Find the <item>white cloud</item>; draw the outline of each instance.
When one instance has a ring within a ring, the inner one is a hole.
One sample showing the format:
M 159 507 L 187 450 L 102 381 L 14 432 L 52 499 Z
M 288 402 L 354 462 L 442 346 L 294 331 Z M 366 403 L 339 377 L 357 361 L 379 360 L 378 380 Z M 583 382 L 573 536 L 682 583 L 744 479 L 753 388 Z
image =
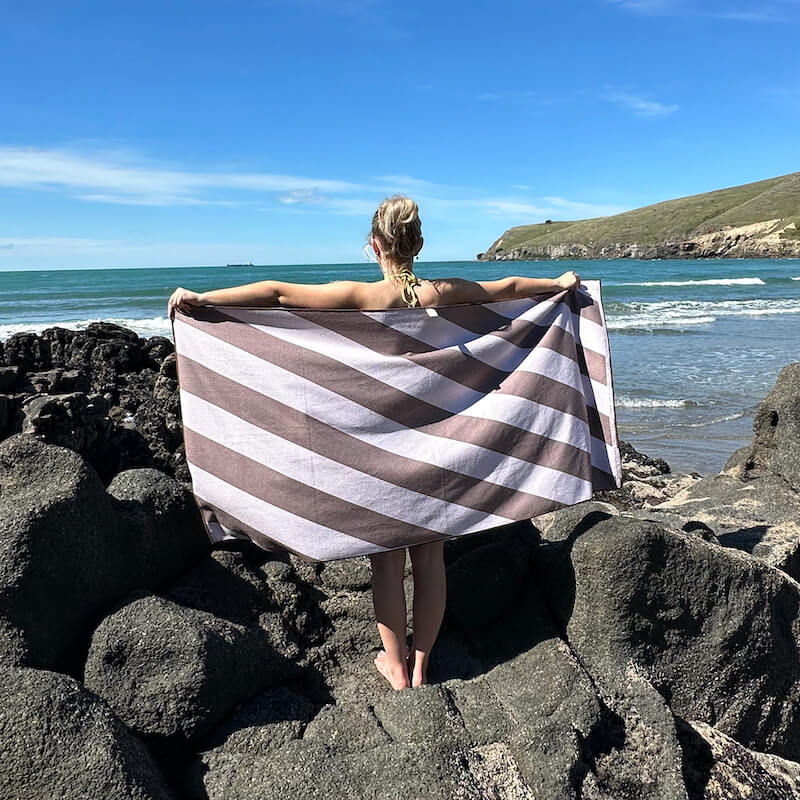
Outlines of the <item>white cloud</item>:
M 0 236 L 0 249 L 9 250 L 21 250 L 29 248 L 42 249 L 55 249 L 60 250 L 78 249 L 82 251 L 89 249 L 112 249 L 126 243 L 122 240 L 106 240 L 76 237 L 6 237 Z
M 286 205 L 305 204 L 317 205 L 325 202 L 328 198 L 320 194 L 316 190 L 310 189 L 296 189 L 281 195 L 277 198 L 279 202 Z
M 613 92 L 605 95 L 605 99 L 617 104 L 622 107 L 630 109 L 640 116 L 654 117 L 659 116 L 665 116 L 673 113 L 679 109 L 678 104 L 667 104 L 646 99 L 640 96 L 626 93 L 617 92 Z
M 607 0 L 610 4 L 641 15 L 654 16 L 693 17 L 728 20 L 733 21 L 774 23 L 790 21 L 794 18 L 792 6 L 797 6 L 797 0 L 772 0 L 772 2 L 745 5 L 732 8 L 729 0 L 707 0 L 703 3 L 692 3 L 687 0 Z
M 590 218 L 600 216 L 606 216 L 620 213 L 626 209 L 616 206 L 592 204 L 579 201 L 572 201 L 558 197 L 544 197 L 538 199 L 542 202 L 529 202 L 515 198 L 490 198 L 482 200 L 482 204 L 491 215 L 512 218 L 516 220 L 524 220 L 526 224 L 533 224 L 548 219 L 571 220 Z
M 239 203 L 232 201 L 203 199 L 189 196 L 149 194 L 134 195 L 94 194 L 78 194 L 75 198 L 89 202 L 106 203 L 124 205 L 163 206 L 200 205 L 231 206 L 239 205 Z
M 222 192 L 284 193 L 289 192 L 318 192 L 347 193 L 362 188 L 357 184 L 345 181 L 266 173 L 234 172 L 203 172 L 183 170 L 138 162 L 119 154 L 101 154 L 88 155 L 61 150 L 12 147 L 0 147 L 0 186 L 34 189 L 58 189 L 79 192 L 78 197 L 88 201 L 146 205 L 188 205 L 230 203 L 231 199 L 214 196 Z

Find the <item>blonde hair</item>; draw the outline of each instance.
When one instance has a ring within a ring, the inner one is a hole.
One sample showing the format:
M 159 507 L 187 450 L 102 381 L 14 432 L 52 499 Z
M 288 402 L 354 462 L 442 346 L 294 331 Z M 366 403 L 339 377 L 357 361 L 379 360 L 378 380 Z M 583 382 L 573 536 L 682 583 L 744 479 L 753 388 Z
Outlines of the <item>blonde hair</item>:
M 379 239 L 382 245 L 382 249 L 389 259 L 396 262 L 410 262 L 416 254 L 422 236 L 418 205 L 410 198 L 396 193 L 382 202 L 373 216 L 371 235 Z

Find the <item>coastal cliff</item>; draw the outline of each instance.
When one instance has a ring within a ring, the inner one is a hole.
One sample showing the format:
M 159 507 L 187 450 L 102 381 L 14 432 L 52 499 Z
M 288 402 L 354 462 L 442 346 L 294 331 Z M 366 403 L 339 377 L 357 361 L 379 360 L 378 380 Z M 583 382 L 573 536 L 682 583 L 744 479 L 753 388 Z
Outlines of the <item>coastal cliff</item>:
M 603 800 L 626 797 L 648 800 L 788 800 L 800 794 L 800 362 L 786 366 L 755 416 L 753 443 L 735 454 L 718 476 L 674 475 L 667 464 L 623 446 L 623 488 L 546 516 L 446 542 L 447 610 L 424 687 L 393 692 L 372 664 L 380 644 L 374 619 L 367 557 L 312 565 L 284 552 L 264 552 L 248 542 L 228 542 L 211 549 L 193 498 L 183 455 L 172 343 L 103 323 L 81 333 L 58 329 L 12 337 L 0 349 L 0 686 L 0 782 L 9 798 L 202 800 L 418 797 L 433 800 Z M 411 624 L 412 575 L 409 564 L 404 576 Z
M 664 202 L 612 216 L 571 222 L 553 221 L 511 228 L 495 241 L 487 251 L 476 256 L 480 260 L 595 259 L 631 258 L 644 259 L 735 258 L 775 258 L 800 257 L 800 172 L 781 177 Z

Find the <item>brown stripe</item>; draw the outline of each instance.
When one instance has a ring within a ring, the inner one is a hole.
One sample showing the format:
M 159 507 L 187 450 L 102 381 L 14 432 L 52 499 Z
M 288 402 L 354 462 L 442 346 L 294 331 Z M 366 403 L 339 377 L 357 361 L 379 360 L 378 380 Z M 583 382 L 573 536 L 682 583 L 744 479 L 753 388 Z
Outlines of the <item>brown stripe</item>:
M 523 518 L 527 509 L 550 501 L 545 498 L 396 454 L 366 442 L 219 374 L 185 356 L 181 356 L 181 389 L 221 407 L 253 425 L 332 460 L 409 490 L 481 512 L 506 516 L 512 519 Z
M 610 425 L 608 417 L 589 404 L 584 394 L 576 389 L 546 376 L 524 371 L 507 372 L 495 369 L 466 353 L 453 353 L 456 369 L 443 363 L 441 352 L 424 342 L 387 326 L 367 316 L 358 314 L 358 324 L 347 325 L 322 323 L 322 326 L 341 334 L 387 356 L 417 354 L 410 360 L 484 394 L 491 389 L 528 399 L 588 422 L 593 436 L 610 442 Z M 509 332 L 509 340 L 521 347 L 532 348 L 551 328 L 515 320 L 509 325 L 507 320 L 481 306 L 446 307 L 448 320 L 460 326 L 468 318 L 481 318 L 484 313 L 490 315 L 492 324 L 500 324 L 499 320 L 504 320 Z M 581 372 L 604 384 L 606 383 L 606 359 L 593 351 L 585 351 L 579 346 L 579 360 L 587 355 L 592 361 L 591 369 L 585 362 Z M 559 329 L 567 341 L 560 346 L 548 340 L 544 343 L 548 348 L 574 360 L 575 356 L 568 351 L 568 341 L 573 341 L 572 334 Z M 318 316 L 292 310 L 295 315 L 319 324 Z M 427 353 L 435 354 L 433 359 L 424 358 Z M 367 331 L 366 336 L 359 332 L 359 326 Z
M 465 329 L 480 335 L 493 334 L 524 347 L 532 347 L 538 340 L 524 337 L 525 330 L 536 324 L 513 318 L 509 318 L 491 310 L 492 303 L 488 308 L 484 305 L 445 307 L 437 309 L 437 313 L 445 319 Z M 543 345 L 579 362 L 582 373 L 601 383 L 606 384 L 606 360 L 603 354 L 585 349 L 580 342 L 576 342 L 570 331 L 564 331 L 567 340 L 559 347 L 550 342 Z M 599 308 L 590 295 L 566 291 L 560 301 L 569 308 L 571 312 L 591 320 L 602 326 L 602 321 Z M 553 299 L 549 296 L 539 296 L 531 299 Z M 552 309 L 557 312 L 557 303 Z M 546 329 L 553 326 L 540 326 Z M 521 338 L 518 330 L 524 334 Z M 578 352 L 578 359 L 573 353 Z
M 481 304 L 465 304 L 450 306 L 441 306 L 436 308 L 438 314 L 476 333 L 488 333 L 501 327 L 513 318 L 500 313 L 500 305 L 512 301 L 492 301 Z M 602 319 L 599 306 L 587 292 L 578 292 L 565 291 L 553 294 L 531 295 L 528 299 L 538 302 L 549 301 L 556 305 L 560 302 L 565 303 L 574 314 L 602 326 Z
M 399 356 L 483 394 L 497 386 L 510 373 L 494 368 L 462 350 L 441 350 L 370 317 L 357 312 L 343 324 L 342 318 L 338 316 L 289 309 L 292 314 L 343 336 L 384 356 Z M 520 362 L 526 354 L 520 352 Z
M 294 315 L 339 334 L 385 356 L 403 356 L 414 362 L 483 393 L 487 387 L 496 386 L 510 371 L 496 369 L 470 354 L 466 348 L 470 342 L 454 342 L 453 347 L 443 350 L 392 327 L 390 318 L 386 323 L 356 311 L 348 317 L 322 310 L 285 309 Z M 482 335 L 494 335 L 520 348 L 514 368 L 537 346 L 544 347 L 576 362 L 581 373 L 600 383 L 606 383 L 606 360 L 603 355 L 586 349 L 574 340 L 572 333 L 555 325 L 545 325 L 517 319 L 510 322 L 507 318 L 488 312 L 496 326 L 487 330 L 483 325 L 478 332 L 467 326 L 463 329 Z M 476 318 L 486 321 L 486 309 L 481 306 L 474 306 Z M 558 310 L 557 306 L 552 308 L 554 317 Z
M 358 539 L 383 546 L 392 547 L 400 540 L 415 544 L 419 542 L 448 538 L 445 534 L 388 516 L 314 488 L 255 461 L 184 426 L 184 433 L 187 461 L 239 489 L 299 517 Z
M 502 394 L 508 394 L 525 398 L 535 398 L 535 402 L 558 411 L 570 414 L 588 423 L 591 435 L 599 440 L 611 442 L 611 428 L 608 416 L 599 412 L 594 406 L 587 405 L 585 396 L 576 389 L 545 376 L 521 370 L 510 375 L 503 382 L 497 391 Z
M 313 351 L 295 346 L 265 332 L 241 323 L 213 307 L 199 307 L 195 309 L 203 319 L 203 323 L 188 316 L 182 320 L 187 324 L 209 333 L 207 322 L 216 322 L 212 335 L 253 355 L 322 386 L 406 427 L 418 429 L 433 435 L 473 444 L 506 455 L 559 470 L 586 480 L 590 479 L 590 454 L 578 448 L 502 422 L 458 415 L 391 387 L 341 363 Z
M 382 351 L 384 355 L 396 355 L 405 348 L 416 348 L 418 355 L 411 359 L 414 363 L 442 374 L 482 394 L 498 389 L 506 393 L 540 402 L 538 382 L 554 385 L 554 390 L 546 393 L 551 402 L 543 401 L 544 405 L 587 421 L 587 415 L 590 422 L 601 417 L 598 411 L 587 403 L 586 396 L 574 388 L 537 373 L 533 378 L 538 384 L 528 391 L 532 381 L 514 378 L 517 374 L 531 377 L 533 373 L 499 371 L 470 356 L 452 352 L 451 366 L 445 366 L 441 361 L 444 354 L 428 345 L 356 312 L 359 324 L 363 321 L 366 334 L 357 331 L 359 326 L 354 324 L 354 318 L 345 324 L 340 315 L 332 319 L 340 321 L 334 325 L 330 319 L 322 326 L 376 351 Z M 602 438 L 599 431 L 608 427 L 607 418 L 603 414 L 604 424 L 593 428 L 593 434 Z M 295 315 L 305 319 L 306 315 L 302 312 L 291 311 Z M 603 383 L 605 383 L 605 361 L 600 357 L 603 367 Z M 219 311 L 221 320 L 230 316 Z M 458 371 L 452 369 L 453 365 L 458 366 Z M 388 339 L 391 346 L 384 346 Z M 509 389 L 505 391 L 509 380 Z

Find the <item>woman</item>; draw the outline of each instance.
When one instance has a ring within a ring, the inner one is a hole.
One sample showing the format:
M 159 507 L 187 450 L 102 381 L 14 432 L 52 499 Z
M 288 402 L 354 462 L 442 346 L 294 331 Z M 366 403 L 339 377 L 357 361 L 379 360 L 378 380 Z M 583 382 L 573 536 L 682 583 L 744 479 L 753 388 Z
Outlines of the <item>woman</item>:
M 215 305 L 276 306 L 323 308 L 383 309 L 407 306 L 431 307 L 514 298 L 573 289 L 580 283 L 580 277 L 572 270 L 555 279 L 543 279 L 512 276 L 492 281 L 472 281 L 456 278 L 428 281 L 414 276 L 413 263 L 423 245 L 418 207 L 411 198 L 395 195 L 382 202 L 373 217 L 369 243 L 383 274 L 383 279 L 375 282 L 337 281 L 326 284 L 298 284 L 269 280 L 196 294 L 179 286 L 168 300 L 168 312 L 171 319 L 176 308 L 187 312 L 191 306 Z M 371 555 L 373 602 L 379 633 L 384 647 L 375 659 L 377 669 L 395 689 L 426 684 L 429 657 L 440 628 L 445 608 L 446 582 L 442 540 L 409 547 L 414 585 L 412 645 L 409 649 L 406 640 L 406 608 L 403 581 L 406 555 L 405 548 Z

